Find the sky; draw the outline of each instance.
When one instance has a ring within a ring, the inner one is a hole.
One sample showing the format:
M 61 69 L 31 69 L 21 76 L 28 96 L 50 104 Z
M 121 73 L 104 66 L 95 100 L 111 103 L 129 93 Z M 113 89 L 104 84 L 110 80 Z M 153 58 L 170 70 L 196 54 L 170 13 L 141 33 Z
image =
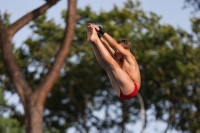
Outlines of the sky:
M 161 23 L 164 24 L 169 24 L 175 27 L 176 28 L 181 28 L 185 30 L 190 33 L 191 31 L 191 27 L 190 18 L 194 16 L 195 15 L 191 13 L 192 9 L 183 9 L 184 4 L 184 0 L 139 0 L 141 3 L 141 7 L 144 11 L 149 12 L 153 12 L 160 16 L 162 16 Z M 11 23 L 15 22 L 18 19 L 25 14 L 42 5 L 46 1 L 42 0 L 2 0 L 0 6 L 0 10 L 1 14 L 5 12 L 6 11 L 11 14 Z M 103 10 L 108 11 L 112 9 L 113 8 L 113 4 L 117 5 L 119 7 L 123 7 L 123 3 L 127 1 L 125 0 L 101 0 L 97 1 L 91 0 L 78 0 L 77 7 L 79 8 L 83 8 L 87 5 L 91 6 L 93 10 L 97 11 Z M 62 9 L 66 9 L 67 5 L 67 1 L 66 0 L 62 0 L 46 12 L 49 18 L 53 18 L 55 19 L 57 23 L 61 23 L 62 21 L 60 17 L 61 15 L 61 11 Z M 20 46 L 25 39 L 29 36 L 31 35 L 31 31 L 28 29 L 28 25 L 16 33 L 16 34 L 13 39 L 13 43 L 17 44 L 16 45 L 16 46 Z M 157 133 L 161 133 L 165 130 L 166 124 L 162 122 L 158 121 L 149 124 L 145 131 L 145 133 L 152 132 Z M 6 94 L 6 98 L 7 98 L 9 103 L 12 104 L 12 103 L 16 104 L 20 101 L 17 95 Z M 141 123 L 139 120 L 133 128 L 139 132 L 135 131 L 134 133 L 139 133 L 141 129 Z M 177 131 L 173 130 L 169 130 L 168 133 L 178 133 Z M 23 108 L 19 105 L 19 110 Z M 153 112 L 147 112 L 150 114 Z M 155 119 L 153 118 L 147 118 L 150 119 Z M 199 14 L 195 14 L 196 16 Z
M 151 11 L 156 13 L 157 15 L 162 16 L 161 23 L 166 24 L 170 24 L 174 26 L 175 27 L 180 27 L 185 30 L 189 32 L 191 32 L 191 27 L 190 18 L 194 15 L 192 14 L 191 13 L 192 9 L 182 9 L 184 5 L 184 4 L 183 0 L 139 0 L 141 3 L 141 7 L 144 11 L 148 12 Z M 0 5 L 0 9 L 1 13 L 5 12 L 6 11 L 11 14 L 11 22 L 14 22 L 26 13 L 31 11 L 36 8 L 44 4 L 45 0 L 36 0 L 32 1 L 28 0 L 4 0 Z M 88 0 L 78 0 L 77 7 L 79 8 L 83 8 L 87 5 L 91 6 L 93 10 L 97 11 L 97 12 L 101 10 L 109 11 L 113 8 L 113 4 L 115 4 L 119 7 L 122 7 L 124 2 L 126 2 L 126 0 L 102 0 L 98 1 Z M 67 5 L 67 1 L 65 0 L 61 0 L 61 1 L 57 3 L 57 4 L 47 11 L 47 16 L 48 14 L 49 18 L 54 18 L 59 24 L 62 21 L 60 17 L 61 11 L 62 9 L 66 9 Z M 15 46 L 20 46 L 23 41 L 27 38 L 27 36 L 31 35 L 31 31 L 28 29 L 28 25 L 23 28 L 14 36 L 13 41 L 17 45 Z M 137 0 L 132 0 L 135 1 Z

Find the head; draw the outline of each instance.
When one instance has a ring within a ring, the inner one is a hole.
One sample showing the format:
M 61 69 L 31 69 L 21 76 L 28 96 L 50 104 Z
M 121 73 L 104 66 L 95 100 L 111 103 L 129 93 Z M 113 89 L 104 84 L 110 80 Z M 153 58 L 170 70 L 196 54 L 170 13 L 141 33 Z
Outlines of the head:
M 129 40 L 123 39 L 116 42 L 124 47 L 124 49 L 130 50 L 131 52 L 132 46 L 131 42 L 127 41 Z
M 124 48 L 125 49 L 131 52 L 132 48 L 132 46 L 131 42 L 127 41 L 129 40 L 122 39 L 122 40 L 117 41 L 118 44 L 123 46 Z M 118 59 L 121 59 L 123 56 L 117 49 L 115 53 Z

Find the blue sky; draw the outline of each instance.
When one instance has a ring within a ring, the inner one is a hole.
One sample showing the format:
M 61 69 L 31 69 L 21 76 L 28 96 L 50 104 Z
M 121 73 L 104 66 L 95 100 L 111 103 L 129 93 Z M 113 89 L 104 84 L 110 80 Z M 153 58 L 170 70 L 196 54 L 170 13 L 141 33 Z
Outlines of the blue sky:
M 151 11 L 156 13 L 158 15 L 162 16 L 162 18 L 161 23 L 166 24 L 170 24 L 174 26 L 175 28 L 180 27 L 185 30 L 189 32 L 191 32 L 191 27 L 190 18 L 194 15 L 192 14 L 191 13 L 192 9 L 182 9 L 184 5 L 184 0 L 140 0 L 142 9 L 147 12 Z M 44 0 L 3 0 L 0 5 L 0 9 L 1 13 L 5 12 L 6 11 L 11 14 L 11 22 L 15 21 L 26 13 L 38 7 L 44 3 Z M 97 1 L 91 0 L 78 0 L 78 7 L 81 8 L 85 7 L 86 5 L 90 5 L 94 11 L 99 11 L 102 9 L 106 11 L 109 11 L 113 6 L 113 4 L 115 4 L 119 7 L 123 7 L 123 3 L 127 0 L 101 0 Z M 57 23 L 61 23 L 62 21 L 60 17 L 61 13 L 60 15 L 62 9 L 66 9 L 67 5 L 67 4 L 66 0 L 61 0 L 59 3 L 54 6 L 47 12 L 49 17 L 49 18 L 53 18 L 55 19 Z M 28 28 L 28 26 L 26 26 L 23 28 L 14 36 L 13 41 L 18 46 L 20 46 L 23 41 L 29 36 L 31 35 L 31 31 Z M 159 121 L 154 122 L 150 123 L 145 131 L 145 133 L 152 132 L 158 133 L 163 132 L 166 126 L 167 125 Z M 11 97 L 12 100 L 8 100 L 9 103 L 13 103 L 17 104 L 19 101 L 19 99 L 17 95 L 8 95 L 5 97 Z M 139 132 L 141 128 L 141 124 L 139 120 L 134 127 L 131 127 L 137 130 Z M 171 130 L 167 133 L 177 133 L 177 131 Z M 22 108 L 20 104 L 18 108 Z M 155 119 L 150 117 L 149 117 L 148 119 Z M 153 112 L 147 112 L 150 114 Z M 134 132 L 137 133 L 137 131 Z
M 141 8 L 147 12 L 152 11 L 156 13 L 158 15 L 162 16 L 162 18 L 161 23 L 166 24 L 170 24 L 174 26 L 175 27 L 180 27 L 190 32 L 190 19 L 193 15 L 189 12 L 193 11 L 190 9 L 186 9 L 184 10 L 182 9 L 184 5 L 183 0 L 139 0 L 141 3 Z M 2 1 L 0 5 L 0 9 L 1 13 L 2 13 L 6 11 L 11 14 L 11 22 L 15 21 L 26 13 L 38 7 L 44 3 L 44 0 L 36 0 L 32 1 L 28 0 L 6 0 Z M 89 5 L 91 6 L 93 10 L 98 11 L 102 9 L 107 11 L 111 9 L 115 3 L 118 7 L 122 7 L 124 2 L 126 2 L 126 0 L 101 0 L 97 1 L 89 0 L 78 0 L 77 6 L 80 8 L 86 7 L 84 6 Z M 61 22 L 60 14 L 62 9 L 66 9 L 67 5 L 67 0 L 62 0 L 59 2 L 54 6 L 50 9 L 49 9 L 47 13 L 50 18 L 54 18 L 58 23 L 62 23 Z M 13 41 L 19 47 L 22 42 L 22 41 L 26 39 L 28 35 L 32 34 L 31 33 L 27 26 L 23 28 L 14 36 Z

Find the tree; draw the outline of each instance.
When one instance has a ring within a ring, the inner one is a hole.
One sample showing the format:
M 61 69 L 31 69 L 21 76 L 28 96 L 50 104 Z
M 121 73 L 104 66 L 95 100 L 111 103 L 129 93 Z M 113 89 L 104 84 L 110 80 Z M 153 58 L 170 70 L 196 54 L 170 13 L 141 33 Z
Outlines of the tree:
M 25 113 L 25 117 L 26 133 L 42 133 L 43 128 L 42 124 L 43 120 L 43 115 L 44 105 L 46 98 L 57 78 L 59 74 L 60 69 L 69 51 L 72 40 L 77 19 L 76 8 L 76 0 L 68 0 L 68 14 L 66 20 L 66 29 L 65 33 L 61 47 L 56 56 L 54 63 L 48 71 L 48 72 L 41 82 L 33 88 L 31 88 L 26 80 L 22 74 L 21 70 L 14 57 L 12 53 L 12 38 L 16 32 L 22 28 L 22 27 L 42 14 L 47 10 L 58 2 L 58 0 L 46 0 L 46 3 L 40 7 L 27 14 L 12 24 L 6 25 L 1 17 L 0 24 L 0 42 L 1 50 L 7 71 L 10 79 L 11 79 L 12 83 L 18 94 L 23 105 Z
M 23 126 L 21 126 L 17 119 L 13 118 L 6 117 L 4 116 L 6 111 L 8 115 L 8 112 L 10 112 L 8 105 L 7 107 L 7 102 L 4 98 L 3 90 L 1 87 L 0 92 L 0 132 L 3 133 L 8 133 L 19 132 L 23 132 Z
M 90 9 L 92 8 L 86 7 L 84 11 L 78 10 L 81 17 L 77 24 L 76 39 L 72 48 L 77 55 L 78 64 L 71 64 L 74 66 L 71 69 L 67 68 L 64 71 L 68 74 L 63 74 L 61 79 L 63 79 L 68 82 L 61 81 L 60 88 L 59 84 L 49 97 L 46 107 L 47 107 L 48 112 L 46 116 L 46 122 L 50 122 L 49 126 L 60 129 L 61 127 L 66 129 L 67 125 L 63 125 L 56 122 L 57 120 L 61 119 L 67 122 L 73 122 L 73 126 L 79 131 L 89 132 L 93 129 L 103 132 L 115 131 L 122 132 L 129 132 L 126 128 L 126 124 L 134 123 L 137 120 L 139 112 L 139 105 L 137 99 L 126 102 L 121 101 L 111 92 L 104 92 L 102 86 L 96 87 L 90 83 L 100 84 L 101 81 L 95 79 L 100 76 L 95 71 L 96 67 L 94 63 L 94 59 L 90 57 L 91 51 L 88 47 L 83 40 L 84 28 L 88 22 L 91 22 L 102 25 L 107 32 L 117 39 L 125 38 L 129 40 L 133 43 L 133 52 L 137 59 L 141 68 L 142 82 L 142 86 L 140 92 L 144 100 L 146 110 L 153 108 L 156 119 L 164 121 L 168 124 L 165 130 L 165 132 L 173 128 L 185 132 L 192 132 L 200 130 L 196 123 L 199 123 L 198 115 L 199 97 L 198 99 L 199 91 L 199 70 L 196 68 L 199 68 L 199 55 L 197 52 L 199 49 L 199 44 L 194 42 L 196 37 L 181 29 L 176 29 L 169 25 L 160 24 L 161 18 L 155 14 L 151 12 L 147 14 L 135 3 L 128 1 L 121 10 L 115 6 L 111 11 L 107 12 L 102 11 L 98 15 Z M 101 110 L 105 107 L 105 115 L 103 120 L 92 113 L 96 111 Z M 106 90 L 110 88 L 109 83 L 106 83 L 106 76 L 103 76 L 103 84 L 107 85 Z M 199 35 L 198 30 L 198 24 L 193 23 L 194 28 L 196 31 L 195 35 Z M 116 115 L 113 119 L 111 116 L 110 111 L 110 107 L 114 107 L 111 112 Z M 97 92 L 89 93 L 89 87 L 93 91 L 94 87 Z M 80 80 L 80 75 L 84 75 L 84 80 Z M 91 73 L 95 72 L 96 76 L 95 77 Z M 53 120 L 56 116 L 60 116 L 57 119 Z M 192 121 L 193 116 L 196 116 L 194 121 Z M 95 98 L 101 99 L 95 102 Z M 49 103 L 55 102 L 54 106 Z M 68 98 L 73 96 L 73 100 Z M 89 77 L 93 77 L 88 81 Z M 91 66 L 93 63 L 94 67 Z
M 88 22 L 92 22 L 103 26 L 107 32 L 117 39 L 125 38 L 133 42 L 133 52 L 138 60 L 141 69 L 142 79 L 142 87 L 140 91 L 145 103 L 146 110 L 154 108 L 156 118 L 164 121 L 168 123 L 165 132 L 171 128 L 184 131 L 190 131 L 190 127 L 197 131 L 199 127 L 191 127 L 197 122 L 192 122 L 189 117 L 189 114 L 198 115 L 197 112 L 189 109 L 192 105 L 190 94 L 190 85 L 198 83 L 198 73 L 197 66 L 199 65 L 190 59 L 196 54 L 197 47 L 193 47 L 193 39 L 190 34 L 181 29 L 176 29 L 169 25 L 164 25 L 160 24 L 160 17 L 151 12 L 147 14 L 139 8 L 139 3 L 133 3 L 129 0 L 121 10 L 116 6 L 109 12 L 102 11 L 98 14 L 92 11 L 90 7 L 87 7 L 83 10 L 79 10 L 80 18 L 77 24 L 76 32 L 71 51 L 70 58 L 76 57 L 76 63 L 70 60 L 66 60 L 66 64 L 60 77 L 46 104 L 45 123 L 47 127 L 59 129 L 64 131 L 70 127 L 75 127 L 80 132 L 92 132 L 92 130 L 96 130 L 104 132 L 118 131 L 119 132 L 127 132 L 132 130 L 126 129 L 126 125 L 133 123 L 139 118 L 139 105 L 137 99 L 133 99 L 127 102 L 120 101 L 112 91 L 107 77 L 94 61 L 95 59 L 91 48 L 86 41 L 85 27 Z M 102 110 L 105 114 L 103 119 L 93 113 Z M 39 22 L 44 24 L 44 21 L 38 20 L 35 29 L 43 29 Z M 38 42 L 33 39 L 27 45 Z M 111 117 L 112 112 L 116 117 Z M 180 115 L 185 117 L 178 118 Z M 197 96 L 195 92 L 194 98 Z M 193 106 L 196 108 L 197 104 Z M 111 112 L 109 110 L 113 107 Z
M 88 7 L 83 10 L 79 9 L 80 18 L 77 22 L 75 32 L 71 49 L 67 59 L 65 61 L 51 92 L 48 94 L 44 114 L 44 125 L 46 130 L 52 132 L 64 132 L 73 126 L 76 132 L 131 132 L 135 130 L 128 127 L 133 125 L 139 118 L 140 107 L 137 97 L 127 101 L 123 101 L 118 98 L 112 89 L 107 76 L 96 60 L 91 47 L 86 40 L 86 26 L 88 22 L 92 22 L 103 26 L 106 31 L 118 40 L 124 38 L 130 40 L 133 44 L 133 53 L 137 59 L 141 70 L 142 80 L 142 85 L 139 91 L 144 100 L 145 110 L 153 110 L 153 114 L 156 119 L 164 121 L 168 124 L 164 132 L 167 132 L 170 128 L 179 130 L 183 132 L 195 132 L 199 130 L 199 87 L 199 65 L 199 19 L 197 18 L 192 20 L 193 24 L 193 35 L 181 29 L 176 29 L 170 25 L 166 25 L 160 24 L 161 17 L 152 12 L 147 13 L 142 10 L 138 2 L 134 3 L 130 0 L 125 3 L 123 8 L 120 9 L 116 6 L 109 12 L 102 11 L 98 14 Z M 34 35 L 26 40 L 23 47 L 19 49 L 15 49 L 15 57 L 22 70 L 24 77 L 29 80 L 29 84 L 33 89 L 43 79 L 55 60 L 55 52 L 60 47 L 58 46 L 62 41 L 64 30 L 57 24 L 51 20 L 48 20 L 44 14 L 35 20 L 30 26 L 32 28 Z M 67 12 L 64 10 L 62 15 L 65 20 Z M 147 119 L 147 127 L 149 122 Z
M 194 9 L 194 11 L 199 11 L 200 9 L 200 0 L 185 0 L 185 7 L 190 7 L 191 5 Z

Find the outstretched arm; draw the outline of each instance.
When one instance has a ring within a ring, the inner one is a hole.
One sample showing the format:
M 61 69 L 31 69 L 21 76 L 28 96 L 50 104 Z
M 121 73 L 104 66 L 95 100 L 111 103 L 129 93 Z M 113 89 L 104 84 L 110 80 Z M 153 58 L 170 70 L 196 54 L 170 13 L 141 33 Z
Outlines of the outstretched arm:
M 110 53 L 113 58 L 115 53 L 115 52 L 112 47 L 111 48 L 109 44 L 102 36 L 100 39 L 103 44 L 109 52 Z
M 110 44 L 118 50 L 124 55 L 127 56 L 129 54 L 131 53 L 126 50 L 126 48 L 125 50 L 123 46 L 118 44 L 114 38 L 107 33 L 105 32 L 103 35 L 109 43 Z
M 109 43 L 102 37 L 100 37 L 100 39 L 103 44 L 112 56 L 113 58 L 115 53 L 115 52 L 112 47 L 110 47 Z M 97 26 L 92 24 L 90 25 L 96 29 L 96 31 L 98 31 L 100 30 L 99 26 Z
M 105 41 L 107 45 L 108 46 L 114 51 L 109 45 L 110 44 L 118 50 L 124 55 L 127 57 L 130 53 L 131 52 L 127 52 L 129 51 L 125 50 L 123 46 L 118 44 L 114 38 L 112 37 L 101 28 L 100 26 L 93 25 L 91 26 L 95 27 L 96 30 L 104 36 L 106 40 Z

